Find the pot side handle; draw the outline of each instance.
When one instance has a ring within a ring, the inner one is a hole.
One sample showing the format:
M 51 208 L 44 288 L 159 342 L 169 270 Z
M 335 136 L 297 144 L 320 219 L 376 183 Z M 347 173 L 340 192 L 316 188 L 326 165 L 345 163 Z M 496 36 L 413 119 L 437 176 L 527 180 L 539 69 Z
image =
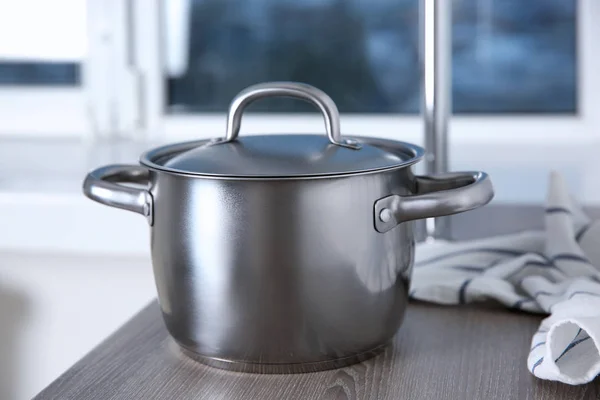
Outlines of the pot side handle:
M 146 189 L 123 185 L 125 183 L 141 185 L 148 187 L 150 186 L 149 171 L 145 168 L 140 166 L 130 165 L 109 165 L 91 171 L 86 177 L 83 184 L 83 191 L 86 196 L 91 199 L 102 204 L 138 213 L 144 215 L 151 226 L 153 222 L 153 199 L 151 193 Z
M 390 195 L 375 202 L 374 213 L 375 227 L 377 231 L 382 233 L 391 230 L 400 223 L 418 219 L 445 216 L 459 213 L 480 207 L 490 202 L 494 195 L 493 185 L 488 175 L 483 172 L 456 172 L 428 176 L 415 176 L 416 194 L 408 196 Z

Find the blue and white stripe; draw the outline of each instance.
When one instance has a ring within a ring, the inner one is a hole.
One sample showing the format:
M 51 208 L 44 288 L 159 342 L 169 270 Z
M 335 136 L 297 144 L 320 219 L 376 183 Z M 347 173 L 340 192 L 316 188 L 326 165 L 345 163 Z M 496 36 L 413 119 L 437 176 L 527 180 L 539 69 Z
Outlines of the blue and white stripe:
M 442 242 L 426 243 L 418 245 L 410 296 L 415 299 L 443 304 L 460 304 L 490 299 L 494 299 L 510 308 L 534 313 L 549 314 L 533 337 L 527 360 L 528 369 L 537 377 L 572 384 L 580 384 L 593 380 L 600 372 L 600 222 L 590 220 L 579 205 L 569 196 L 565 182 L 559 174 L 553 173 L 550 178 L 544 231 L 531 231 L 465 242 Z

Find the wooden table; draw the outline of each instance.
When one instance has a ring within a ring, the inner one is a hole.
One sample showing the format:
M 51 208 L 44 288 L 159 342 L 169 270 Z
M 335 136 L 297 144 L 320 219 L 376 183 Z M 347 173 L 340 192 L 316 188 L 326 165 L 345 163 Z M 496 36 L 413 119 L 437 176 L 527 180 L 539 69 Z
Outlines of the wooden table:
M 536 379 L 527 370 L 526 359 L 531 337 L 542 317 L 509 311 L 495 306 L 486 305 L 450 307 L 413 303 L 409 306 L 405 320 L 392 345 L 382 354 L 363 363 L 342 369 L 308 374 L 286 375 L 262 375 L 237 373 L 210 368 L 189 359 L 182 355 L 164 328 L 157 303 L 153 302 L 99 346 L 81 360 L 38 395 L 35 399 L 75 399 L 80 400 L 103 399 L 261 399 L 421 399 L 426 400 L 449 399 L 600 399 L 600 378 L 587 385 L 573 386 Z M 464 238 L 512 231 L 526 227 L 540 227 L 543 223 L 541 208 L 488 207 L 479 211 L 462 215 L 454 221 L 456 237 Z M 488 227 L 479 221 L 488 221 Z

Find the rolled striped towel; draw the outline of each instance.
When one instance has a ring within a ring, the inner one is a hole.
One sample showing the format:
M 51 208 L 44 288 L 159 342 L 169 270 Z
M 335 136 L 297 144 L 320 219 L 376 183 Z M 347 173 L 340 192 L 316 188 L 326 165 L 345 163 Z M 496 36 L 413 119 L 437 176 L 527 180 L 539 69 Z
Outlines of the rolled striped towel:
M 417 246 L 415 264 L 410 292 L 411 298 L 443 304 L 458 304 L 494 299 L 510 308 L 533 313 L 550 314 L 543 321 L 533 337 L 526 363 L 532 374 L 539 378 L 573 384 L 587 383 L 600 374 L 600 221 L 591 221 L 569 194 L 561 174 L 551 173 L 545 216 L 545 229 L 541 231 L 529 231 L 465 242 L 444 242 L 422 243 Z

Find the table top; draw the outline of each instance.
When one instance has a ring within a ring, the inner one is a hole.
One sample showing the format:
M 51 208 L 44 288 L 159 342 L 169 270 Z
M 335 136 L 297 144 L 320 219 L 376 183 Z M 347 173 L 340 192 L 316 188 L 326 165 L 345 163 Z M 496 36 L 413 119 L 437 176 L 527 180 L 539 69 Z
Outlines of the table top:
M 287 375 L 264 375 L 229 372 L 205 366 L 184 356 L 169 336 L 162 321 L 158 304 L 153 302 L 38 395 L 35 399 L 168 399 L 172 400 L 195 399 L 438 399 L 600 399 L 600 378 L 587 385 L 573 386 L 536 379 L 526 368 L 526 359 L 532 335 L 543 317 L 506 310 L 490 304 L 449 307 L 413 302 L 409 306 L 403 323 L 391 346 L 382 354 L 365 362 L 341 369 L 314 373 Z M 541 208 L 488 207 L 480 211 L 468 213 L 452 222 L 458 238 L 499 233 L 543 225 Z M 488 225 L 479 223 L 484 218 Z

